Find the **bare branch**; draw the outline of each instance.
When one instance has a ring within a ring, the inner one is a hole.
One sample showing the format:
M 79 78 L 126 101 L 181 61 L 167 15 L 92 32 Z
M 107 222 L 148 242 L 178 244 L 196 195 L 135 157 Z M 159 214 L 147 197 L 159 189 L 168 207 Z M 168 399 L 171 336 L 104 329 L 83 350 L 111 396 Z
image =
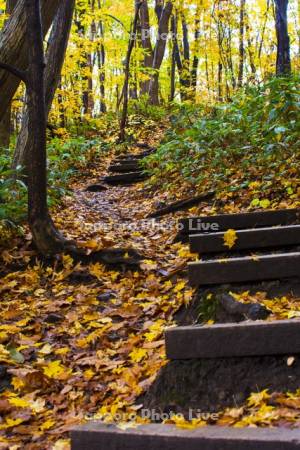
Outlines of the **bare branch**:
M 18 78 L 26 84 L 27 82 L 27 75 L 25 71 L 20 70 L 17 68 L 8 64 L 4 63 L 0 61 L 0 69 L 6 70 L 7 71 Z

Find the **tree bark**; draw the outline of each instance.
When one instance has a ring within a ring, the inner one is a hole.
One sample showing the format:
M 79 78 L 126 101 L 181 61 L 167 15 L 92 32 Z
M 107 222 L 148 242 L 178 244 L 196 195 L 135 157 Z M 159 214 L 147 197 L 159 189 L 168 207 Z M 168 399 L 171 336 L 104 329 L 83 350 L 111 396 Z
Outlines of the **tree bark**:
M 6 148 L 9 147 L 10 142 L 11 128 L 11 101 L 10 103 L 7 107 L 7 109 L 3 117 L 0 121 L 0 147 Z M 7 0 L 6 5 L 6 11 L 8 15 L 12 14 L 13 10 L 16 6 L 17 0 Z
M 29 63 L 27 73 L 28 117 L 28 122 L 32 140 L 31 153 L 28 164 L 28 219 L 34 242 L 40 253 L 46 256 L 52 255 L 62 251 L 66 242 L 56 229 L 48 212 L 47 199 L 47 178 L 46 155 L 46 105 L 45 100 L 44 77 L 45 64 L 44 60 L 43 37 L 40 12 L 40 0 L 26 0 L 25 6 L 27 29 L 28 57 Z
M 148 3 L 147 0 L 143 0 L 140 11 L 141 40 L 142 47 L 144 51 L 144 61 L 145 75 L 148 76 L 148 80 L 143 81 L 140 86 L 140 91 L 141 95 L 148 94 L 150 85 L 150 77 L 149 72 L 153 64 L 153 51 L 150 34 L 150 23 Z
M 240 0 L 240 25 L 239 46 L 239 63 L 238 82 L 238 86 L 241 87 L 243 83 L 244 71 L 245 48 L 244 46 L 245 24 L 245 0 Z
M 159 71 L 164 58 L 167 40 L 167 36 L 169 31 L 169 23 L 173 8 L 173 4 L 172 1 L 168 1 L 162 11 L 160 18 L 158 30 L 158 34 L 157 41 L 154 53 L 153 63 L 152 68 L 154 72 L 151 78 L 150 82 L 149 91 L 150 103 L 154 105 L 159 105 Z
M 138 25 L 139 14 L 142 2 L 136 1 L 135 4 L 135 14 L 133 22 L 129 39 L 128 47 L 127 51 L 125 69 L 125 77 L 123 91 L 123 107 L 121 119 L 120 124 L 120 128 L 119 139 L 121 142 L 125 140 L 126 134 L 126 130 L 128 110 L 129 85 L 131 56 L 136 41 L 136 37 Z
M 45 101 L 46 121 L 49 114 L 56 90 L 60 80 L 61 71 L 63 64 L 71 27 L 75 3 L 75 0 L 64 0 L 59 7 L 52 29 L 49 40 L 48 50 L 46 56 L 45 87 Z M 32 142 L 33 134 L 29 132 L 29 114 L 27 109 L 24 114 L 20 133 L 17 142 L 13 163 L 13 167 L 22 166 L 24 174 L 28 174 L 28 162 L 31 157 L 30 151 L 33 144 Z
M 288 22 L 287 18 L 288 0 L 275 0 L 276 10 L 275 12 L 276 16 L 276 24 L 277 46 L 276 74 L 279 76 L 288 75 L 291 73 L 290 45 L 290 40 L 288 32 Z
M 26 38 L 26 16 L 24 13 L 26 0 L 19 0 L 12 15 L 7 21 L 2 30 L 0 36 L 0 61 L 8 64 L 12 64 L 22 70 L 26 69 L 28 65 L 28 46 Z M 0 73 L 0 120 L 2 119 L 21 81 L 11 74 L 1 70 Z M 44 36 L 47 34 L 61 0 L 42 0 L 42 15 Z
M 175 97 L 176 89 L 176 53 L 178 50 L 178 45 L 176 37 L 177 30 L 177 26 L 176 17 L 172 14 L 171 21 L 172 43 L 171 63 L 170 76 L 170 102 L 174 101 Z
M 191 75 L 191 84 L 193 88 L 194 94 L 195 96 L 196 94 L 197 82 L 198 73 L 200 42 L 200 7 L 198 6 L 196 11 L 195 24 L 195 30 L 194 34 L 195 38 L 195 47 L 193 61 Z
M 107 109 L 105 99 L 105 78 L 106 80 L 105 67 L 106 55 L 104 43 L 104 25 L 101 19 L 99 22 L 99 30 L 101 41 L 100 45 L 97 51 L 98 58 L 98 62 L 100 75 L 99 74 L 100 88 L 100 109 L 101 113 L 106 113 Z M 98 1 L 98 7 L 101 8 L 101 3 L 102 2 Z

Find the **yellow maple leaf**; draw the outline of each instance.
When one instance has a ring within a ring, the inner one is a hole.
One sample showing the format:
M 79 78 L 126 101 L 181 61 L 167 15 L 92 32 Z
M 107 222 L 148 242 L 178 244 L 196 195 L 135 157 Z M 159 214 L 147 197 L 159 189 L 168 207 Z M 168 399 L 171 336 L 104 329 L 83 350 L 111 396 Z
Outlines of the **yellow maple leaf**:
M 57 378 L 63 376 L 61 375 L 66 375 L 70 373 L 70 370 L 66 369 L 65 367 L 61 365 L 61 361 L 59 360 L 54 360 L 56 361 L 49 362 L 43 369 L 44 374 L 50 378 Z
M 93 370 L 89 369 L 87 369 L 84 373 L 84 378 L 86 378 L 88 380 L 92 379 L 94 377 L 95 373 Z
M 30 406 L 29 402 L 27 400 L 17 397 L 11 397 L 13 398 L 9 398 L 8 400 L 11 405 L 22 408 L 26 408 Z
M 228 247 L 229 249 L 233 248 L 238 238 L 237 235 L 236 231 L 233 229 L 228 229 L 224 234 L 224 246 Z
M 130 356 L 132 361 L 135 362 L 139 362 L 143 359 L 144 359 L 147 354 L 147 350 L 145 349 L 140 348 L 136 348 L 128 355 Z
M 266 402 L 270 397 L 269 393 L 268 395 L 268 391 L 266 388 L 266 390 L 256 393 L 252 393 L 248 399 L 247 401 L 249 406 L 259 406 Z
M 21 379 L 17 377 L 13 377 L 11 383 L 13 386 L 16 392 L 17 391 L 18 391 L 22 389 L 25 385 L 25 384 L 22 379 Z
M 51 428 L 55 425 L 55 421 L 50 419 L 50 420 L 45 421 L 40 427 L 40 428 L 42 431 L 47 430 Z
M 69 450 L 70 448 L 70 439 L 60 439 L 53 445 L 52 450 Z
M 184 289 L 187 283 L 186 281 L 182 281 L 178 283 L 177 283 L 174 289 L 174 292 L 179 292 Z

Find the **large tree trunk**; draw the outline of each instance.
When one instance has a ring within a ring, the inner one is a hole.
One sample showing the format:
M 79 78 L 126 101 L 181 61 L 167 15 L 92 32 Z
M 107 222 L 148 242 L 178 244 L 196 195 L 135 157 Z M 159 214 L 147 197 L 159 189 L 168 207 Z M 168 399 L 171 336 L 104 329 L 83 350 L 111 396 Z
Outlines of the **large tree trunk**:
M 60 77 L 70 32 L 75 4 L 75 0 L 63 0 L 60 6 L 55 19 L 49 40 L 48 50 L 46 56 L 45 87 L 45 95 L 46 121 L 51 108 L 51 107 L 57 87 L 60 81 Z M 33 137 L 32 133 L 28 134 L 29 120 L 28 110 L 26 110 L 23 117 L 22 126 L 18 139 L 13 163 L 13 167 L 22 166 L 25 174 L 28 172 L 28 159 L 30 155 L 30 150 L 33 144 L 32 141 Z
M 148 80 L 143 81 L 140 86 L 140 91 L 141 95 L 148 94 L 150 85 L 150 76 L 149 72 L 152 67 L 153 61 L 153 52 L 150 34 L 150 23 L 148 3 L 147 0 L 144 0 L 141 6 L 140 13 L 141 38 L 141 42 L 144 53 L 144 60 L 145 74 L 148 78 Z
M 67 242 L 59 233 L 56 229 L 49 214 L 47 204 L 47 179 L 46 156 L 46 110 L 44 80 L 44 59 L 43 38 L 40 13 L 40 0 L 26 0 L 27 35 L 28 49 L 28 59 L 29 63 L 27 73 L 28 113 L 28 120 L 31 137 L 31 145 L 29 162 L 28 183 L 28 219 L 34 242 L 40 253 L 46 256 L 52 255 L 62 251 Z
M 169 31 L 169 23 L 173 8 L 173 1 L 168 1 L 165 6 L 160 16 L 157 41 L 154 53 L 153 63 L 152 68 L 155 71 L 151 77 L 149 89 L 150 103 L 154 105 L 159 105 L 159 71 L 164 58 L 167 40 L 167 35 Z
M 287 11 L 288 7 L 288 0 L 275 0 L 276 10 L 276 24 L 277 46 L 276 74 L 280 76 L 283 75 L 289 75 L 291 72 L 290 45 L 290 41 L 288 31 Z
M 9 105 L 7 110 L 2 119 L 0 122 L 0 148 L 8 148 L 10 144 L 11 124 L 11 105 Z
M 3 117 L 0 121 L 0 147 L 4 148 L 9 147 L 10 142 L 11 126 L 11 102 L 8 106 L 6 111 Z M 7 0 L 6 5 L 6 10 L 7 14 L 11 15 L 16 5 L 17 1 L 18 0 Z
M 26 0 L 19 0 L 13 13 L 4 26 L 0 36 L 0 60 L 4 63 L 16 66 L 22 70 L 26 70 L 28 63 L 28 46 L 26 38 L 26 16 L 24 13 Z M 20 83 L 19 79 L 7 72 L 0 70 L 0 120 L 2 119 Z M 56 13 L 61 0 L 42 0 L 42 15 L 44 36 L 46 35 Z

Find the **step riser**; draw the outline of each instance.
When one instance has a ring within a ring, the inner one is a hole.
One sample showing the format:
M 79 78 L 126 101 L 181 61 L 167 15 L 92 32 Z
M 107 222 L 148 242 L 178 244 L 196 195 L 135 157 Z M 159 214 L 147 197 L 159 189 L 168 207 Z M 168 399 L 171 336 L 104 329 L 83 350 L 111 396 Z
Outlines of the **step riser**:
M 118 173 L 122 173 L 135 172 L 139 170 L 139 166 L 137 165 L 118 165 L 114 166 L 110 166 L 109 169 L 110 172 Z
M 142 181 L 146 179 L 148 177 L 141 172 L 131 172 L 133 173 L 119 174 L 121 175 L 109 176 L 105 177 L 102 181 L 108 184 L 114 185 L 125 184 L 129 184 Z
M 300 353 L 300 321 L 296 320 L 285 320 L 287 321 L 265 322 L 247 322 L 240 324 L 226 324 L 210 326 L 192 326 L 172 328 L 166 331 L 166 347 L 168 359 L 179 360 L 205 358 L 215 358 L 276 355 L 290 355 Z
M 236 232 L 237 240 L 234 246 L 230 249 L 224 245 L 224 233 L 209 234 L 203 234 L 195 235 L 190 237 L 191 252 L 201 254 L 218 253 L 241 250 L 272 248 L 289 246 L 294 245 L 300 245 L 300 226 L 287 226 L 279 228 L 267 228 L 255 230 L 246 230 Z
M 218 232 L 225 231 L 229 229 L 233 229 L 237 230 L 241 229 L 258 228 L 285 225 L 291 225 L 299 222 L 300 218 L 300 209 L 293 209 L 289 210 L 267 211 L 262 212 L 246 213 L 227 215 L 219 215 L 207 217 L 189 218 L 179 220 L 180 234 L 184 235 L 189 234 L 197 234 L 205 232 Z
M 211 285 L 233 283 L 239 283 L 253 281 L 273 280 L 289 278 L 300 277 L 300 253 L 292 253 L 288 254 L 271 255 L 256 257 L 235 258 L 224 260 L 209 261 L 193 263 L 189 264 L 189 281 L 192 286 Z
M 72 450 L 185 450 L 187 449 L 192 450 L 300 450 L 300 430 L 274 429 L 254 429 L 248 428 L 242 429 L 215 427 L 206 427 L 193 430 L 182 430 L 173 426 L 163 425 L 150 425 L 124 431 L 111 427 L 95 424 L 91 424 L 72 432 Z

